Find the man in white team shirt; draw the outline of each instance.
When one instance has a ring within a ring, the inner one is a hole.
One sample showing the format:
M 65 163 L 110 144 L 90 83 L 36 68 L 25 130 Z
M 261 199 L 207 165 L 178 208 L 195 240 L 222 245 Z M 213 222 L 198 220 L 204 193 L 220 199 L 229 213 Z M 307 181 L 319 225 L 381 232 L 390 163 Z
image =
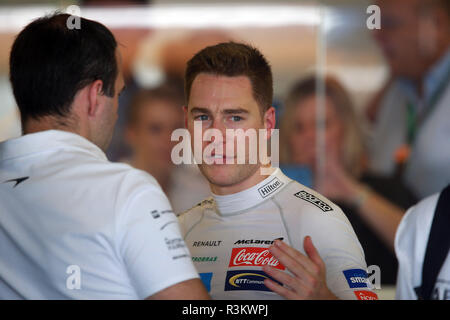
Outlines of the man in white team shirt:
M 20 110 L 24 136 L 0 143 L 0 299 L 208 299 L 207 292 L 199 279 L 180 234 L 176 218 L 166 197 L 154 178 L 146 173 L 124 164 L 109 163 L 104 153 L 110 141 L 117 116 L 118 96 L 124 86 L 117 43 L 109 29 L 94 21 L 81 18 L 81 28 L 70 30 L 66 27 L 69 15 L 56 14 L 33 21 L 18 35 L 12 47 L 10 61 L 10 77 L 15 97 Z
M 395 243 L 395 249 L 399 265 L 396 294 L 396 299 L 409 300 L 423 299 L 442 300 L 450 300 L 450 237 L 448 233 L 450 216 L 450 184 L 442 192 L 429 196 L 408 210 L 397 229 Z M 424 283 L 424 275 L 428 280 Z M 429 274 L 434 272 L 434 276 Z
M 368 286 L 363 250 L 348 220 L 338 207 L 314 191 L 288 178 L 278 169 L 265 167 L 271 174 L 261 174 L 262 165 L 259 160 L 255 165 L 249 162 L 249 149 L 247 145 L 245 164 L 236 164 L 237 151 L 231 156 L 224 145 L 220 154 L 215 147 L 210 155 L 203 153 L 213 144 L 231 144 L 236 149 L 236 140 L 227 139 L 202 142 L 202 154 L 207 158 L 198 166 L 211 185 L 212 196 L 186 212 L 179 217 L 185 241 L 205 285 L 214 299 L 278 299 L 283 297 L 293 299 L 378 299 Z M 225 136 L 227 129 L 259 130 L 275 128 L 275 112 L 271 105 L 273 92 L 270 66 L 260 52 L 251 46 L 230 42 L 204 48 L 187 63 L 185 82 L 187 105 L 185 109 L 186 125 L 193 139 L 200 137 L 194 133 L 195 123 L 201 123 L 202 130 L 217 129 Z M 275 279 L 288 286 L 283 288 Z M 287 270 L 293 271 L 293 275 L 287 274 Z M 280 260 L 271 255 L 273 251 Z

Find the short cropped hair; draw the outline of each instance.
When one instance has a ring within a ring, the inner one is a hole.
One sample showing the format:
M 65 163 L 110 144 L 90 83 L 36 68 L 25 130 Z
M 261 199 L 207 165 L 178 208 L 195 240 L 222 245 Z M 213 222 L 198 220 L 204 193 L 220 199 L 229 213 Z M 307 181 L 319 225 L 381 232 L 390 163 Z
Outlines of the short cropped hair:
M 28 118 L 37 119 L 43 116 L 49 116 L 66 117 L 70 111 L 70 107 L 77 92 L 87 85 L 97 80 L 103 80 L 103 93 L 110 97 L 114 96 L 114 87 L 118 72 L 116 57 L 116 51 L 117 43 L 113 35 L 106 27 L 99 23 L 88 19 L 80 18 L 80 29 L 66 27 L 69 14 L 56 13 L 35 20 L 26 26 L 18 35 L 13 44 L 10 56 L 10 79 L 13 91 L 21 116 L 23 125 Z
M 237 76 L 245 76 L 249 78 L 252 86 L 253 96 L 263 113 L 272 105 L 273 93 L 273 83 L 271 67 L 265 58 L 259 50 L 247 44 L 232 42 L 226 42 L 207 47 L 203 49 L 196 54 L 188 61 L 185 73 L 185 95 L 188 102 L 192 85 L 197 75 L 203 73 L 215 75 L 232 77 Z

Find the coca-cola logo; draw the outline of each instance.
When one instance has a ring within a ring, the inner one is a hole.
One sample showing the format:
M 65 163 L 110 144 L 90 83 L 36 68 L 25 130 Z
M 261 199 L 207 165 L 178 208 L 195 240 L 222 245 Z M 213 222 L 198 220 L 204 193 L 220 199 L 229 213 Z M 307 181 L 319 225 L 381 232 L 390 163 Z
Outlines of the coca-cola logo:
M 268 265 L 278 269 L 284 270 L 286 268 L 269 252 L 268 248 L 250 247 L 244 247 L 242 248 L 233 248 L 229 264 L 229 267 L 248 266 L 261 266 Z

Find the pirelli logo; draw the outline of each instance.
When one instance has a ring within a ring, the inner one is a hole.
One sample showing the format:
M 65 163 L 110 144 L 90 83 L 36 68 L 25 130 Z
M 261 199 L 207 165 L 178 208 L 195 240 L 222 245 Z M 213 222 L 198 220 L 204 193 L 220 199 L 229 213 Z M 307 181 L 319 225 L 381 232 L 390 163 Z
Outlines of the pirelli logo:
M 315 196 L 303 190 L 301 191 L 296 193 L 293 195 L 303 200 L 307 201 L 321 209 L 324 212 L 332 211 L 333 210 L 330 205 L 319 199 Z
M 258 189 L 258 191 L 262 197 L 263 198 L 264 198 L 270 195 L 282 186 L 284 183 L 281 181 L 276 177 L 269 182 Z

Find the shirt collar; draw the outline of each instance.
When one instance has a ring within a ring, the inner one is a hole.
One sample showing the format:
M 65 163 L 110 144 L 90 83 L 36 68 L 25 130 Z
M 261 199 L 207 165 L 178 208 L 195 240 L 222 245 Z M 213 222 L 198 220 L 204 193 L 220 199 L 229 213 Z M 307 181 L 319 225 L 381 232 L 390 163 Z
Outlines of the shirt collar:
M 423 102 L 429 103 L 433 97 L 439 90 L 441 85 L 448 79 L 448 75 L 450 71 L 450 47 L 443 56 L 443 57 L 436 62 L 428 71 L 425 76 L 424 81 L 424 97 Z M 403 77 L 398 80 L 400 85 L 403 90 L 412 101 L 419 101 L 418 95 L 413 84 L 409 79 Z
M 283 174 L 279 168 L 276 168 L 272 174 L 256 185 L 240 192 L 228 195 L 220 195 L 212 194 L 218 210 L 221 215 L 231 215 L 239 211 L 245 210 L 257 205 L 276 194 L 288 184 L 291 180 Z
M 0 143 L 0 161 L 27 155 L 33 153 L 45 151 L 50 149 L 61 148 L 77 148 L 88 152 L 92 155 L 99 159 L 107 160 L 105 153 L 97 146 L 85 138 L 77 134 L 66 131 L 56 130 L 46 130 L 24 135 L 20 137 L 4 141 Z
M 450 71 L 450 47 L 442 58 L 434 65 L 433 65 L 425 78 L 424 86 L 425 98 L 428 103 L 431 99 L 437 92 L 442 84 L 447 80 L 448 74 Z

